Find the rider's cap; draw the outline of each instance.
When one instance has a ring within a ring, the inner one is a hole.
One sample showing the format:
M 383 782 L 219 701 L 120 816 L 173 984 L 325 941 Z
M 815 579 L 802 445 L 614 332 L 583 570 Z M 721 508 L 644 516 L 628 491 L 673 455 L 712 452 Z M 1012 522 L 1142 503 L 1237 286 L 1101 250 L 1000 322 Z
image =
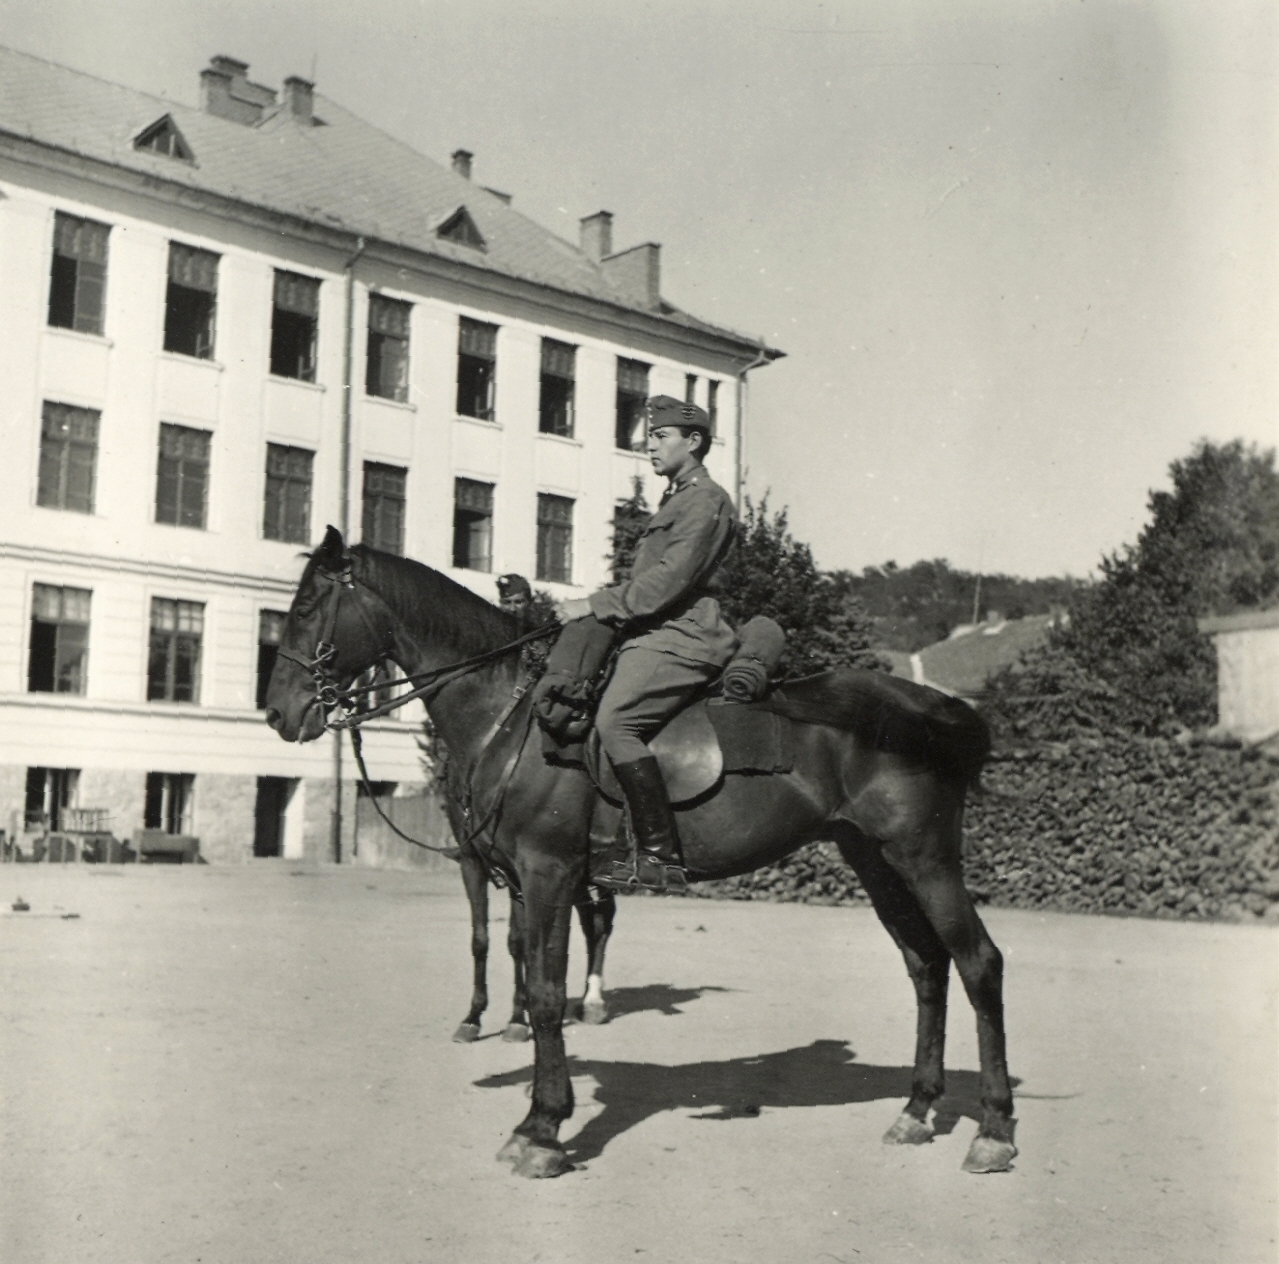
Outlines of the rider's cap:
M 664 426 L 673 426 L 686 430 L 695 428 L 703 431 L 709 436 L 712 432 L 708 413 L 695 404 L 685 402 L 666 395 L 659 395 L 648 400 L 646 407 L 648 430 Z
M 519 595 L 531 595 L 531 587 L 528 580 L 523 576 L 517 573 L 507 573 L 497 577 L 496 582 L 500 599 L 504 600 Z

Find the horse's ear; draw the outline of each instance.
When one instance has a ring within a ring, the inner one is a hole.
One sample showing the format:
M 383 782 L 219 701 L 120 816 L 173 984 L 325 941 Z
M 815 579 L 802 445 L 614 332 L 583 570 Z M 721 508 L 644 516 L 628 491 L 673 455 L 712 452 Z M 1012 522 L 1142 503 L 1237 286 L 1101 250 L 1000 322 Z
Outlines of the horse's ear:
M 331 570 L 340 570 L 345 563 L 345 545 L 343 537 L 340 531 L 332 525 L 328 525 L 324 539 L 318 549 L 313 553 L 313 557 L 323 568 Z

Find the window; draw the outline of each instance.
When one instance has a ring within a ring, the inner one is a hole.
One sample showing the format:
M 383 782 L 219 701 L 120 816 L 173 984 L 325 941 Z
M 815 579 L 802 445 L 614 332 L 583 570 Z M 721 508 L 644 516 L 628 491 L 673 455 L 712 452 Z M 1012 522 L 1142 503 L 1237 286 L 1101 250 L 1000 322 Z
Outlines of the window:
M 48 315 L 48 325 L 97 334 L 103 333 L 103 321 L 109 226 L 58 212 L 56 216 Z
M 259 616 L 258 647 L 256 681 L 256 707 L 260 710 L 265 710 L 269 683 L 276 660 L 287 613 L 260 609 Z
M 186 161 L 193 161 L 193 153 L 170 116 L 167 115 L 145 129 L 134 141 L 134 147 L 139 150 L 146 149 L 162 155 L 177 158 Z
M 209 462 L 210 432 L 162 422 L 160 429 L 156 490 L 156 522 L 202 529 L 206 526 L 206 508 Z
M 147 699 L 180 702 L 198 702 L 204 610 L 203 603 L 153 597 L 151 605 L 151 625 Z
M 574 431 L 575 347 L 543 337 L 539 408 L 539 432 L 565 437 L 572 437 Z
M 537 514 L 537 579 L 570 584 L 572 575 L 572 523 L 574 502 L 568 498 L 547 494 L 539 494 Z
M 80 770 L 64 768 L 28 767 L 26 773 L 24 827 L 28 830 L 46 830 L 57 833 L 63 826 L 66 809 L 73 807 L 76 801 Z
M 482 250 L 486 248 L 485 240 L 465 206 L 461 206 L 435 230 L 439 238 L 472 248 Z
M 365 544 L 390 553 L 403 554 L 407 473 L 405 469 L 384 464 L 364 462 L 362 539 Z
M 170 835 L 191 834 L 192 824 L 194 774 L 150 772 L 146 776 L 144 812 L 144 828 L 154 830 L 161 830 Z
M 94 506 L 97 443 L 100 414 L 95 410 L 48 402 L 43 404 L 37 499 L 37 505 L 92 514 Z
M 685 374 L 685 402 L 689 404 L 696 404 L 696 396 L 697 376 L 693 374 Z
M 490 572 L 492 568 L 492 526 L 494 485 L 458 477 L 455 481 L 455 500 L 453 542 L 453 565 L 459 568 Z
M 33 601 L 29 644 L 28 691 L 79 694 L 86 693 L 88 640 L 91 591 L 36 583 L 33 587 Z
M 479 322 L 462 317 L 460 321 L 457 384 L 457 411 L 459 415 L 494 420 L 494 409 L 497 326 Z
M 275 444 L 267 444 L 267 453 L 264 526 L 264 538 L 306 544 L 309 540 L 309 514 L 311 495 L 313 454 L 310 450 Z
M 707 410 L 712 438 L 717 434 L 718 400 L 718 391 L 720 383 L 715 380 L 708 380 L 707 387 Z
M 275 274 L 270 357 L 270 371 L 273 375 L 313 382 L 316 368 L 315 352 L 318 318 L 319 280 L 289 272 L 277 270 Z
M 644 408 L 647 400 L 649 365 L 619 357 L 617 363 L 615 442 L 618 449 L 632 451 L 642 447 L 644 436 L 642 432 Z
M 169 248 L 164 337 L 164 351 L 210 360 L 213 354 L 214 331 L 219 255 L 171 241 Z
M 369 294 L 369 309 L 366 368 L 366 391 L 368 395 L 406 402 L 408 398 L 408 359 L 411 303 L 392 300 L 376 294 Z

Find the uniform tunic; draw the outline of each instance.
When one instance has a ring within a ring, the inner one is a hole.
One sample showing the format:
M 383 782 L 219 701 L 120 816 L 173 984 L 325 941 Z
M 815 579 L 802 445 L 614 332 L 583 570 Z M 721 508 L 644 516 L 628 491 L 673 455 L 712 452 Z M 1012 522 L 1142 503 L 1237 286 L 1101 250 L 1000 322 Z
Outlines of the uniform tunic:
M 615 764 L 648 756 L 647 742 L 682 705 L 691 691 L 718 674 L 737 648 L 737 639 L 712 594 L 716 573 L 732 545 L 737 515 L 727 494 L 698 463 L 673 482 L 641 538 L 629 581 L 599 590 L 588 599 L 593 613 L 602 621 L 620 629 L 625 639 L 614 672 L 600 704 L 596 722 L 604 749 Z

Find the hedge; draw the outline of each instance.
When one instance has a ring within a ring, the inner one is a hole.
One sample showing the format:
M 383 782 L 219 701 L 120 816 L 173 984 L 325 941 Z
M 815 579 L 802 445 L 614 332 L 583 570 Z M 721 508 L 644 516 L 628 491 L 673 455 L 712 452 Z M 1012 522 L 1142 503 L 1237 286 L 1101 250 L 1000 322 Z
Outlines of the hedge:
M 964 871 L 966 883 L 976 902 L 995 906 L 1158 917 L 1235 920 L 1279 916 L 1279 828 L 1276 810 L 1279 758 L 1257 748 L 1193 738 L 1175 740 L 1111 734 L 997 752 L 983 773 L 981 790 L 970 797 L 965 817 Z M 691 894 L 720 899 L 758 899 L 826 904 L 864 904 L 868 898 L 832 843 L 805 846 L 779 864 L 728 880 L 698 884 Z

